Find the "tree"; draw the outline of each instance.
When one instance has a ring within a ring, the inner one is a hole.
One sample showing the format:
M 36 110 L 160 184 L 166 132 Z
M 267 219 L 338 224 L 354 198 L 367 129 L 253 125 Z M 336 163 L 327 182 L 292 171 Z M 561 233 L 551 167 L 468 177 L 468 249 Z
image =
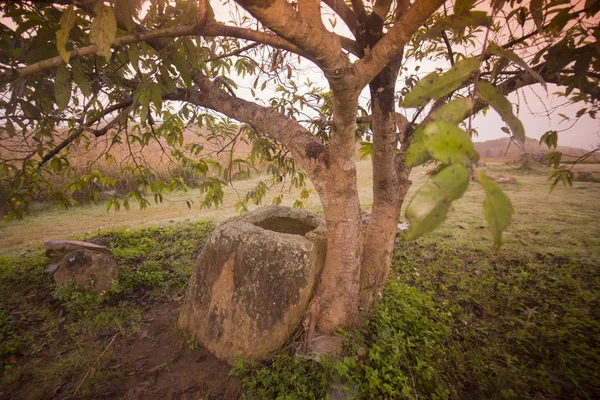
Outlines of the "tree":
M 466 190 L 477 155 L 471 143 L 471 117 L 490 106 L 500 113 L 515 140 L 523 142 L 526 134 L 505 95 L 530 85 L 558 84 L 568 101 L 586 103 L 584 112 L 594 117 L 599 104 L 600 30 L 596 24 L 600 2 L 522 1 L 427 0 L 325 1 L 237 0 L 233 23 L 219 23 L 208 1 L 101 1 L 34 0 L 18 2 L 2 1 L 1 107 L 2 182 L 10 191 L 8 205 L 13 216 L 25 211 L 34 193 L 44 188 L 67 205 L 71 202 L 69 193 L 51 184 L 50 174 L 69 174 L 69 147 L 91 145 L 93 137 L 109 137 L 109 142 L 145 145 L 159 138 L 171 148 L 169 154 L 187 168 L 206 174 L 211 165 L 223 169 L 219 178 L 207 179 L 202 185 L 207 204 L 220 202 L 221 188 L 237 172 L 247 171 L 247 161 L 231 159 L 223 165 L 202 155 L 202 145 L 181 148 L 182 133 L 186 126 L 202 125 L 210 129 L 208 140 L 219 138 L 227 145 L 243 139 L 252 143 L 252 157 L 269 163 L 275 181 L 289 176 L 300 187 L 306 176 L 312 181 L 323 206 L 328 229 L 328 257 L 308 313 L 322 334 L 356 323 L 359 307 L 369 309 L 379 296 L 387 279 L 401 206 L 410 186 L 410 168 L 433 160 L 439 165 L 428 183 L 415 196 L 407 210 L 413 238 L 432 230 L 444 220 L 449 204 Z M 373 209 L 367 229 L 363 233 L 354 159 L 357 140 L 364 140 L 362 151 L 373 158 Z M 480 174 L 479 181 L 487 193 L 485 213 L 497 245 L 513 211 L 509 201 L 492 181 Z M 159 198 L 163 190 L 186 186 L 181 179 L 160 180 L 141 162 L 132 165 L 138 185 L 127 198 L 147 204 L 141 187 L 151 188 Z M 319 68 L 328 88 L 296 83 L 297 67 L 308 62 Z M 94 180 L 110 185 L 110 179 L 92 173 L 69 183 L 72 193 Z M 421 78 L 412 66 L 430 60 L 441 66 L 434 72 Z M 236 80 L 254 79 L 249 96 L 238 98 Z M 268 83 L 277 93 L 267 104 L 256 99 Z M 239 202 L 240 207 L 264 197 L 264 185 Z M 368 89 L 369 104 L 360 103 L 362 89 Z M 551 131 L 544 139 L 549 145 L 557 140 Z

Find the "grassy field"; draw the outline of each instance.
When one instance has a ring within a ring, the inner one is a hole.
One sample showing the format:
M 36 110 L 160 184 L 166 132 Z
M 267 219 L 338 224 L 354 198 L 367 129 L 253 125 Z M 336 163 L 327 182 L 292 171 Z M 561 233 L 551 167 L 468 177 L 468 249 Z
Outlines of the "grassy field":
M 59 398 L 255 398 L 323 398 L 336 391 L 363 398 L 454 399 L 592 399 L 600 397 L 600 183 L 576 182 L 573 188 L 558 187 L 549 195 L 548 170 L 523 171 L 513 166 L 487 164 L 486 173 L 493 177 L 514 177 L 514 183 L 501 185 L 515 206 L 514 221 L 504 236 L 504 246 L 495 253 L 483 216 L 483 191 L 475 183 L 454 206 L 447 221 L 434 233 L 411 243 L 398 234 L 391 280 L 383 301 L 363 329 L 344 333 L 346 348 L 345 358 L 317 363 L 280 355 L 261 365 L 240 364 L 232 371 L 175 328 L 175 322 L 194 259 L 214 225 L 203 220 L 219 221 L 236 213 L 229 202 L 220 210 L 188 210 L 181 194 L 147 210 L 106 214 L 104 205 L 88 205 L 68 211 L 46 210 L 20 222 L 2 222 L 0 248 L 6 249 L 0 259 L 0 292 L 8 294 L 0 297 L 0 398 L 20 399 Z M 45 238 L 84 236 L 111 247 L 123 271 L 108 296 L 98 296 L 67 285 L 56 289 L 44 271 L 47 261 L 39 244 Z M 369 161 L 359 163 L 360 196 L 366 209 L 370 206 Z M 428 178 L 418 169 L 412 175 L 415 190 Z M 239 183 L 240 194 L 256 182 L 244 181 Z M 316 196 L 307 206 L 318 211 Z M 227 193 L 228 199 L 236 198 L 234 191 Z

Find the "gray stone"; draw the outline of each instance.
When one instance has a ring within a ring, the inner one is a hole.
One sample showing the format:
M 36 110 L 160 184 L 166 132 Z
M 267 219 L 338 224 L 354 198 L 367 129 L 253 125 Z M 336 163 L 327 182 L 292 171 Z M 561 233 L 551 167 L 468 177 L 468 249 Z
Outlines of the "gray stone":
M 45 243 L 46 255 L 50 260 L 49 264 L 46 270 L 47 273 L 54 273 L 58 267 L 58 263 L 68 254 L 77 250 L 89 250 L 96 253 L 102 253 L 110 255 L 113 253 L 106 247 L 82 241 L 66 240 L 47 240 Z
M 192 335 L 215 355 L 231 363 L 238 356 L 253 360 L 264 359 L 284 345 L 304 314 L 311 298 L 314 285 L 324 263 L 326 251 L 326 234 L 325 221 L 311 212 L 284 207 L 269 206 L 227 221 L 217 227 L 204 247 L 197 261 L 180 315 L 179 326 Z
M 79 249 L 71 252 L 64 256 L 58 264 L 53 276 L 57 286 L 72 281 L 74 281 L 79 287 L 84 287 L 90 283 L 92 289 L 98 292 L 105 292 L 109 290 L 111 286 L 111 281 L 117 278 L 119 273 L 117 264 L 112 255 L 101 252 L 92 251 L 88 249 Z

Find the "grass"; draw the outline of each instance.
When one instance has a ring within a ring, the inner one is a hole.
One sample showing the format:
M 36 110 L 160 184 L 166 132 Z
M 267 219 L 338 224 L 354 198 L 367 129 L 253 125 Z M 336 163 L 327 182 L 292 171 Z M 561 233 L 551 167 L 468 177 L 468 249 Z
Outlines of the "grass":
M 131 341 L 143 328 L 157 303 L 173 296 L 182 297 L 200 247 L 207 239 L 214 226 L 208 221 L 132 230 L 100 231 L 92 240 L 110 247 L 118 260 L 122 272 L 107 295 L 97 294 L 69 283 L 56 287 L 50 277 L 43 272 L 48 261 L 40 248 L 30 250 L 3 254 L 0 266 L 0 292 L 12 294 L 0 297 L 0 397 L 21 398 L 42 398 L 56 388 L 73 391 L 81 384 L 78 392 L 85 398 L 96 398 L 99 391 L 113 379 L 122 379 L 125 373 L 122 366 L 113 367 L 117 359 L 113 349 L 108 348 L 111 336 L 118 337 L 121 342 Z M 84 378 L 93 369 L 93 377 Z
M 446 222 L 435 232 L 414 242 L 405 241 L 401 232 L 397 237 L 391 279 L 381 303 L 369 318 L 364 329 L 342 333 L 346 351 L 341 358 L 315 363 L 280 354 L 264 364 L 240 364 L 232 371 L 241 378 L 245 398 L 326 398 L 328 394 L 345 393 L 349 398 L 432 399 L 600 399 L 600 223 L 600 184 L 593 182 L 576 182 L 573 188 L 558 187 L 550 196 L 547 170 L 522 171 L 516 167 L 487 164 L 486 173 L 491 177 L 515 177 L 516 183 L 501 185 L 515 206 L 514 221 L 504 236 L 504 245 L 498 252 L 492 251 L 492 238 L 483 219 L 483 190 L 475 183 L 453 207 Z M 55 289 L 50 278 L 42 272 L 48 262 L 39 247 L 4 253 L 0 260 L 0 292 L 12 294 L 0 298 L 0 350 L 1 354 L 0 395 L 13 394 L 12 398 L 40 398 L 57 387 L 68 388 L 71 394 L 81 382 L 79 396 L 93 398 L 108 385 L 123 378 L 127 370 L 116 365 L 119 353 L 143 331 L 149 314 L 159 302 L 182 295 L 200 245 L 207 239 L 213 224 L 201 222 L 164 223 L 160 226 L 132 229 L 94 230 L 94 242 L 109 245 L 123 270 L 108 296 L 98 296 L 69 285 Z M 359 163 L 359 186 L 366 209 L 370 205 L 368 164 Z M 415 190 L 428 178 L 418 170 L 412 175 Z M 40 214 L 32 224 L 52 224 L 50 216 Z M 83 381 L 83 376 L 93 368 L 97 372 Z M 115 334 L 119 343 L 107 348 Z M 118 213 L 119 218 L 128 219 L 128 213 Z M 151 215 L 161 217 L 163 208 Z M 204 214 L 179 218 L 202 218 Z M 188 340 L 190 349 L 198 344 Z M 74 219 L 81 218 L 76 209 Z

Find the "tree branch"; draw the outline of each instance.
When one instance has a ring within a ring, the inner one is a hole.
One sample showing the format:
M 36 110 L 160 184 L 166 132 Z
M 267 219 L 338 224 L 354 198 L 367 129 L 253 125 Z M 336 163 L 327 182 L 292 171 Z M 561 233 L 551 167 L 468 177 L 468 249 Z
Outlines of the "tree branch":
M 343 1 L 335 0 L 324 0 L 324 3 L 336 13 L 342 20 L 351 32 L 356 39 L 357 33 L 357 26 L 358 24 L 357 19 L 354 13 Z
M 125 109 L 126 112 L 122 112 L 110 122 L 107 124 L 108 128 L 98 131 L 98 135 L 95 131 L 93 134 L 98 137 L 103 135 L 121 118 L 129 112 L 128 108 L 134 103 L 131 97 L 121 102 L 105 109 L 104 112 L 96 116 L 86 123 L 85 125 L 78 128 L 70 134 L 54 148 L 42 157 L 42 158 L 38 165 L 38 169 L 40 168 L 81 135 L 84 131 L 95 123 L 99 121 L 107 115 L 117 110 Z
M 359 81 L 359 88 L 363 87 L 369 83 L 401 50 L 405 44 L 409 42 L 414 33 L 426 22 L 437 9 L 443 4 L 444 0 L 416 0 L 412 5 L 398 20 L 390 30 L 372 49 L 364 58 L 355 64 Z

